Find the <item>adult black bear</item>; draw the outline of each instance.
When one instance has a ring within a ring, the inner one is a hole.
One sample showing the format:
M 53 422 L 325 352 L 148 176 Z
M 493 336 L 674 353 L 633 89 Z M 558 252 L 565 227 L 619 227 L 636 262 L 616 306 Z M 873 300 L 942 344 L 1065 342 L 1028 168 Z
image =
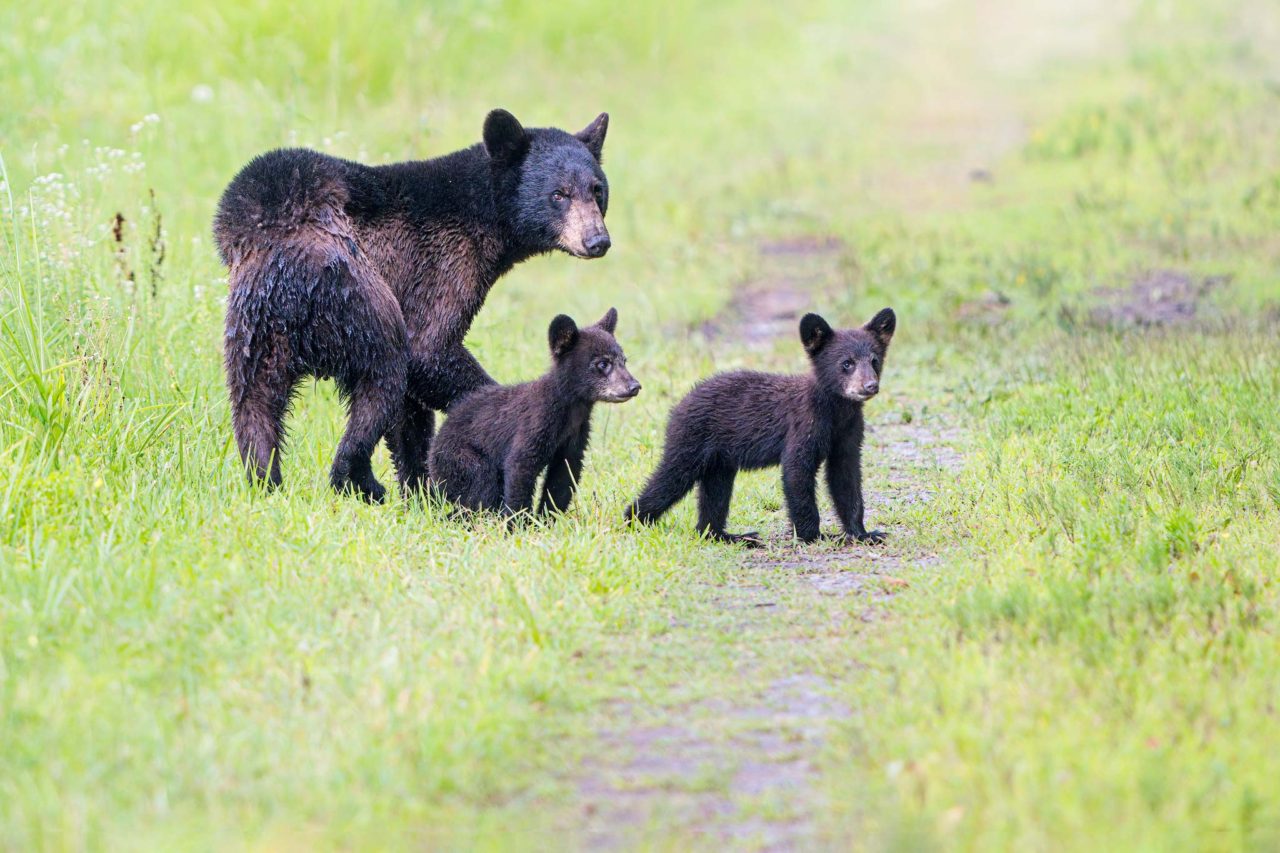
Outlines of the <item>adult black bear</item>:
M 715 376 L 698 385 L 671 411 L 663 457 L 642 494 L 628 509 L 627 517 L 651 524 L 698 484 L 698 529 L 719 541 L 759 544 L 755 534 L 727 534 L 725 529 L 736 472 L 781 464 L 784 495 L 797 539 L 814 542 L 820 534 L 816 490 L 817 469 L 825 462 L 828 486 L 845 535 L 860 541 L 881 541 L 884 534 L 865 530 L 861 472 L 861 449 L 864 427 L 861 405 L 877 393 L 884 357 L 897 325 L 893 310 L 885 308 L 862 328 L 834 331 L 822 317 L 811 313 L 802 318 L 799 335 L 812 363 L 812 374 L 780 375 L 740 371 Z
M 306 375 L 336 379 L 350 416 L 330 473 L 333 486 L 378 502 L 386 492 L 373 476 L 369 459 L 380 437 L 386 436 L 403 490 L 425 486 L 435 411 L 493 381 L 462 344 L 493 282 L 519 261 L 557 248 L 582 259 L 602 257 L 611 245 L 604 221 L 609 189 L 600 162 L 609 117 L 605 113 L 576 135 L 552 128 L 525 129 L 508 111 L 494 110 L 485 119 L 482 144 L 435 159 L 371 167 L 302 149 L 276 150 L 252 160 L 225 190 L 214 223 L 215 240 L 231 275 L 226 317 L 225 362 L 236 440 L 249 476 L 278 486 L 284 420 L 296 385 Z
M 550 370 L 538 380 L 517 385 L 487 387 L 472 393 L 451 410 L 431 451 L 430 466 L 432 483 L 453 503 L 471 510 L 499 510 L 512 515 L 532 509 L 536 480 L 544 468 L 547 472 L 538 509 L 540 513 L 567 510 L 578 484 L 589 436 L 591 410 L 596 402 L 623 402 L 636 396 L 642 388 L 627 369 L 625 357 L 614 336 L 618 314 L 612 307 L 597 324 L 579 330 L 571 318 L 560 314 L 551 323 L 548 333 L 553 362 Z

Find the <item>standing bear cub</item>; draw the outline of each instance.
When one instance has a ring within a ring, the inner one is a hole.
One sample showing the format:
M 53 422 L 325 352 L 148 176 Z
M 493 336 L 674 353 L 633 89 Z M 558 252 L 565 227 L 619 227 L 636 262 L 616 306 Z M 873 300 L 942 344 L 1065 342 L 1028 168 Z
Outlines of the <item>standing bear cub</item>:
M 635 397 L 642 388 L 627 369 L 625 355 L 615 339 L 617 312 L 612 307 L 596 325 L 579 329 L 571 318 L 560 314 L 551 323 L 548 334 L 553 363 L 551 369 L 538 380 L 517 385 L 484 387 L 460 401 L 450 412 L 431 450 L 430 473 L 434 487 L 453 504 L 472 510 L 499 510 L 511 516 L 532 509 L 536 480 L 543 470 L 547 471 L 538 508 L 540 514 L 568 509 L 577 487 L 588 442 L 591 411 L 596 402 L 620 403 Z
M 861 405 L 877 393 L 885 356 L 895 330 L 895 313 L 886 307 L 862 328 L 836 331 L 818 314 L 807 314 L 800 322 L 800 337 L 813 366 L 811 375 L 777 375 L 742 370 L 715 376 L 698 385 L 671 412 L 663 457 L 642 494 L 627 511 L 628 518 L 652 524 L 698 484 L 698 530 L 720 541 L 761 545 L 756 533 L 729 534 L 725 530 L 735 476 L 739 469 L 751 470 L 781 464 L 784 495 L 796 538 L 809 543 L 820 537 L 816 487 L 817 470 L 825 461 L 828 486 L 845 535 L 859 541 L 883 541 L 883 533 L 865 530 L 861 472 L 861 449 L 864 427 Z
M 268 152 L 249 163 L 224 191 L 214 223 L 214 236 L 229 273 L 224 359 L 236 442 L 250 478 L 279 486 L 284 422 L 295 388 L 304 377 L 334 378 L 348 406 L 348 422 L 329 474 L 333 488 L 381 501 L 385 491 L 371 471 L 370 457 L 378 441 L 386 436 L 402 490 L 425 487 L 435 410 L 447 410 L 453 401 L 493 381 L 464 346 L 465 335 L 496 279 L 527 257 L 559 249 L 578 258 L 601 258 L 611 245 L 603 220 L 608 204 L 608 185 L 600 164 L 609 116 L 603 114 L 577 134 L 551 128 L 524 128 L 509 111 L 493 110 L 484 122 L 482 143 L 435 159 L 372 167 L 303 149 Z

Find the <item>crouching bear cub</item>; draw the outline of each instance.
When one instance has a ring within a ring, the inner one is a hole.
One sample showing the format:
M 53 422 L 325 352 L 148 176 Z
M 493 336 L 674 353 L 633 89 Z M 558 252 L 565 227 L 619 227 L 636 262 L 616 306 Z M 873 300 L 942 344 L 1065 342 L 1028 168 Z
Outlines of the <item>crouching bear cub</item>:
M 500 510 L 509 516 L 532 509 L 536 478 L 546 469 L 538 513 L 567 510 L 578 484 L 588 441 L 591 410 L 596 402 L 620 403 L 635 397 L 642 388 L 627 369 L 624 353 L 614 338 L 617 314 L 612 307 L 596 325 L 579 329 L 571 318 L 560 314 L 551 323 L 548 334 L 553 363 L 551 369 L 538 380 L 517 385 L 482 387 L 454 405 L 430 450 L 430 476 L 434 485 L 451 503 L 473 510 Z
M 652 524 L 698 484 L 698 530 L 720 541 L 761 545 L 755 533 L 733 535 L 724 531 L 736 472 L 781 464 L 784 495 L 796 538 L 809 543 L 820 537 L 816 487 L 817 468 L 825 462 L 828 486 L 845 535 L 859 541 L 883 541 L 884 534 L 865 530 L 860 458 L 864 427 L 861 405 L 877 393 L 885 355 L 897 325 L 894 312 L 886 307 L 861 329 L 835 330 L 820 316 L 808 313 L 800 322 L 800 337 L 813 366 L 811 375 L 777 375 L 742 370 L 714 376 L 700 384 L 674 408 L 669 421 L 663 458 L 642 494 L 626 512 L 629 518 Z

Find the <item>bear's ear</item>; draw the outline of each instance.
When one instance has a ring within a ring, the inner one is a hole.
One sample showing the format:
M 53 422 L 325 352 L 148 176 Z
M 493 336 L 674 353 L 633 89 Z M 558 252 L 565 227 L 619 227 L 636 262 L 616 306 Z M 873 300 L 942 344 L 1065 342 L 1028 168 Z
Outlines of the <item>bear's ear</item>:
M 508 111 L 496 108 L 487 115 L 483 129 L 483 140 L 486 151 L 493 160 L 512 164 L 522 158 L 528 149 L 529 138 L 519 121 Z
M 595 324 L 610 334 L 614 334 L 617 322 L 617 313 L 616 308 L 611 307 L 602 318 Z
M 575 134 L 575 137 L 585 144 L 598 163 L 602 162 L 602 151 L 608 127 L 609 117 L 607 113 L 601 113 L 594 121 L 581 131 Z
M 887 348 L 896 330 L 896 316 L 892 308 L 885 308 L 876 314 L 864 327 L 866 331 L 870 332 L 876 337 L 882 348 Z
M 814 313 L 808 313 L 802 319 L 800 325 L 800 337 L 806 351 L 811 356 L 817 354 L 830 340 L 835 333 L 825 319 Z
M 562 356 L 571 350 L 577 342 L 579 336 L 579 332 L 574 320 L 566 315 L 557 315 L 550 325 L 548 334 L 550 347 L 553 355 L 557 357 Z

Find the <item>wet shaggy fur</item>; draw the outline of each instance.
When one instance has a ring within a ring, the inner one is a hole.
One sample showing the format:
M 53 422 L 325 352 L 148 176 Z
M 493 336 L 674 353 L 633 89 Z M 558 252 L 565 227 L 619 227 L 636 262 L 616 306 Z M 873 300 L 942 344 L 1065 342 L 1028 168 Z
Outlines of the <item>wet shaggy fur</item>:
M 373 476 L 369 460 L 378 440 L 386 436 L 403 489 L 425 486 L 435 410 L 446 410 L 459 397 L 494 382 L 463 345 L 465 335 L 495 280 L 519 261 L 557 248 L 579 257 L 600 257 L 610 246 L 604 221 L 609 189 L 600 162 L 608 121 L 604 113 L 577 135 L 550 128 L 525 129 L 510 113 L 495 109 L 485 120 L 482 144 L 435 159 L 372 167 L 301 149 L 272 151 L 251 161 L 225 190 L 214 223 L 214 236 L 229 273 L 224 356 L 236 440 L 249 477 L 278 486 L 284 422 L 294 389 L 306 375 L 336 380 L 350 415 L 331 470 L 332 486 L 380 501 L 385 491 Z
M 537 511 L 541 514 L 568 509 L 579 482 L 588 441 L 592 408 L 596 402 L 624 402 L 639 393 L 641 387 L 628 370 L 625 355 L 614 337 L 617 313 L 613 308 L 595 325 L 579 330 L 571 318 L 561 315 L 554 319 L 548 332 L 553 362 L 551 369 L 538 380 L 517 385 L 484 387 L 459 402 L 450 412 L 431 450 L 430 471 L 434 487 L 451 502 L 466 509 L 501 511 L 510 515 L 532 510 L 536 480 L 545 469 L 546 474 Z
M 818 314 L 805 315 L 800 324 L 800 337 L 813 365 L 810 375 L 779 375 L 745 371 L 725 373 L 702 382 L 674 408 L 669 420 L 663 457 L 641 495 L 628 509 L 627 518 L 651 524 L 698 485 L 698 530 L 719 541 L 760 544 L 755 533 L 731 535 L 725 529 L 736 471 L 781 465 L 783 491 L 796 538 L 810 543 L 820 536 L 816 488 L 817 469 L 825 463 L 827 484 L 845 535 L 860 541 L 880 541 L 884 534 L 866 531 L 861 476 L 861 451 L 864 429 L 862 404 L 878 392 L 883 361 L 897 323 L 893 311 L 885 308 L 863 328 L 834 331 Z

